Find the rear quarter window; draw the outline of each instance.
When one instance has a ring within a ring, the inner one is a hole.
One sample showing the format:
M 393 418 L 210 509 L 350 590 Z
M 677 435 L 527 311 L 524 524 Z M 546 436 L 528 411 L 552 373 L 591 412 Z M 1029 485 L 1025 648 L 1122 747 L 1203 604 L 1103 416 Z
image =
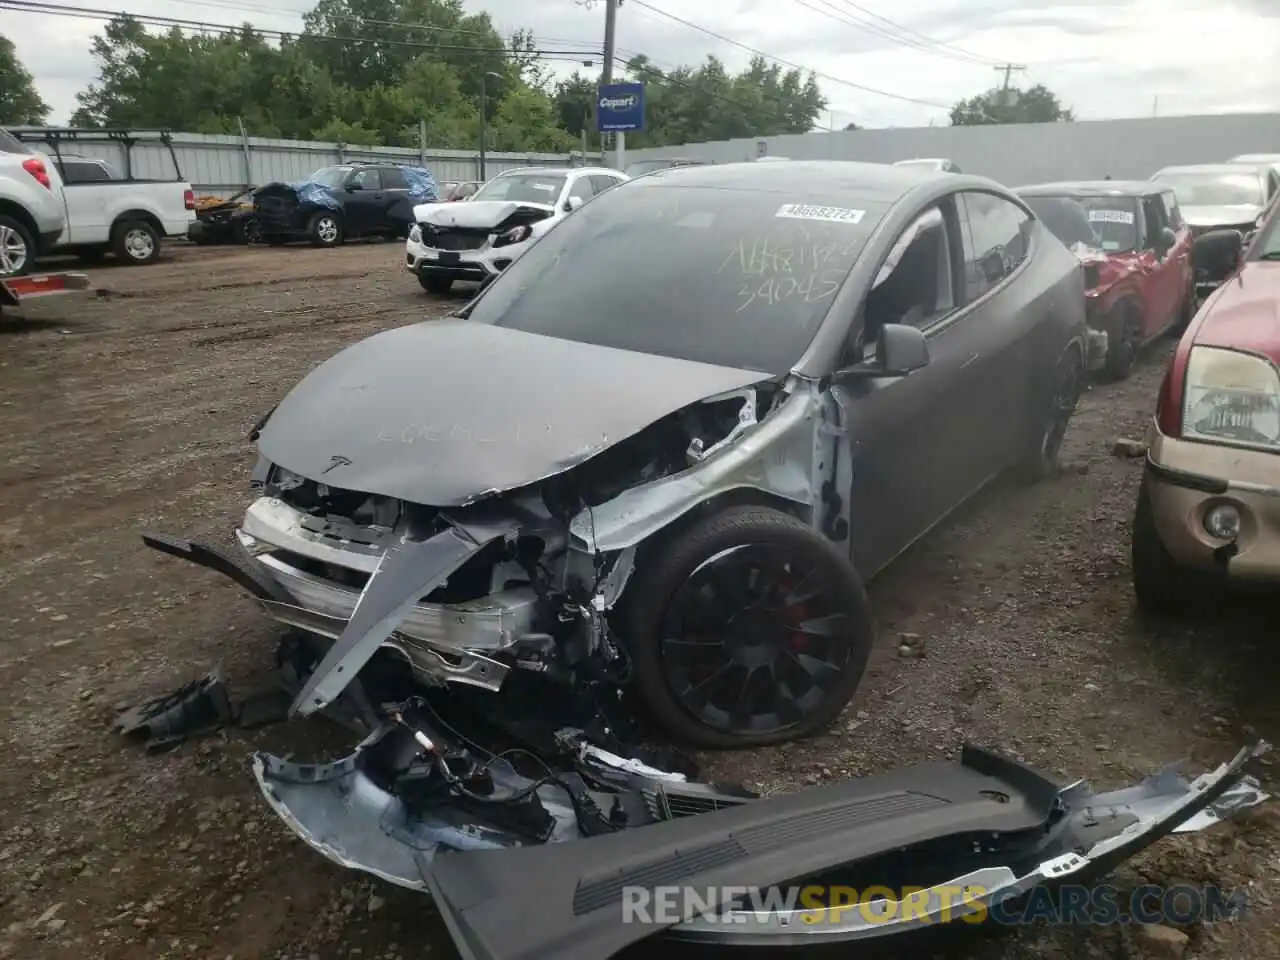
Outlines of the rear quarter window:
M 31 154 L 33 151 L 6 130 L 0 129 L 0 153 L 21 154 Z

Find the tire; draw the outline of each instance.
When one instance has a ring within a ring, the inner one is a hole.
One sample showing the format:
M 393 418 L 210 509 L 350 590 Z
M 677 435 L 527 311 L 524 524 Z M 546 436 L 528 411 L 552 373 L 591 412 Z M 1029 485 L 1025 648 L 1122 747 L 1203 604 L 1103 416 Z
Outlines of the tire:
M 1179 335 L 1187 329 L 1197 312 L 1196 289 L 1193 276 L 1184 294 L 1179 316 L 1172 329 L 1172 334 Z
M 451 291 L 453 283 L 452 278 L 420 273 L 417 274 L 418 280 L 423 289 L 430 293 L 438 295 L 446 295 Z
M 1131 577 L 1138 608 L 1146 616 L 1165 617 L 1184 612 L 1188 609 L 1190 598 L 1196 595 L 1189 575 L 1169 552 L 1160 538 L 1151 508 L 1148 480 L 1144 477 L 1140 485 L 1133 519 L 1131 535 Z
M 768 507 L 730 507 L 696 522 L 661 543 L 637 571 L 628 590 L 623 617 L 626 642 L 632 658 L 634 688 L 653 717 L 678 742 L 697 747 L 719 749 L 747 748 L 793 741 L 814 734 L 834 721 L 851 699 L 865 671 L 873 634 L 864 588 L 844 550 L 795 517 Z M 688 641 L 683 604 L 718 584 L 722 587 L 711 601 L 701 601 L 700 614 L 713 619 L 725 610 L 744 620 L 720 625 L 728 631 L 720 643 Z M 779 592 L 800 586 L 792 578 L 819 585 L 819 593 L 787 603 L 785 598 L 768 591 L 754 598 L 748 581 L 734 578 L 752 569 Z M 784 693 L 792 696 L 791 708 L 754 713 L 744 723 L 713 701 L 756 707 L 766 694 Z M 797 628 L 838 615 L 841 628 L 823 636 Z M 679 661 L 693 649 L 701 670 Z M 735 594 L 749 601 L 724 604 L 716 601 Z M 751 602 L 762 608 L 751 616 Z
M 260 233 L 256 219 L 248 216 L 234 221 L 232 230 L 233 242 L 240 245 L 252 244 L 261 241 Z
M 1027 444 L 1027 451 L 1017 469 L 1018 474 L 1025 480 L 1034 484 L 1058 473 L 1059 457 L 1063 441 L 1083 389 L 1085 376 L 1084 362 L 1080 350 L 1072 346 L 1060 357 L 1049 380 L 1049 391 L 1039 402 L 1040 410 L 1033 424 Z
M 30 273 L 34 267 L 36 248 L 33 237 L 25 225 L 12 217 L 0 216 L 0 278 L 8 278 L 24 276 Z
M 119 221 L 113 228 L 111 236 L 112 251 L 120 262 L 127 265 L 144 265 L 152 263 L 159 259 L 161 251 L 161 237 L 153 226 L 142 220 Z
M 308 231 L 311 244 L 316 247 L 334 247 L 342 243 L 343 237 L 341 222 L 336 214 L 325 212 L 317 212 L 312 216 L 308 226 Z
M 1122 303 L 1114 307 L 1106 325 L 1108 333 L 1108 348 L 1104 372 L 1106 379 L 1115 382 L 1126 380 L 1131 374 L 1137 359 L 1141 340 L 1141 334 L 1137 317 L 1132 307 Z

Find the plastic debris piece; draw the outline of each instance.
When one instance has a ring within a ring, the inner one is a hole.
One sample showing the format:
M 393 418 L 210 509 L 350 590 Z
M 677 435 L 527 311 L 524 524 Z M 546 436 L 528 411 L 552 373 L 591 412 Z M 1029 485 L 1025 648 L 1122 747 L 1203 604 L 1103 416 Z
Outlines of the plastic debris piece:
M 209 734 L 235 721 L 235 714 L 220 670 L 215 669 L 204 677 L 183 686 L 171 693 L 145 700 L 122 711 L 113 723 L 113 732 L 145 742 L 148 753 L 155 753 L 170 749 L 187 739 Z

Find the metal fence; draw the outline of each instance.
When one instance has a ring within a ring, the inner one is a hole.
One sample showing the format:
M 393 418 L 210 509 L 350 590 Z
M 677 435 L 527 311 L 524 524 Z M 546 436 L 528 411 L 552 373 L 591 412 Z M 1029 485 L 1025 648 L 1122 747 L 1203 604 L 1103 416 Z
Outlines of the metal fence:
M 627 161 L 676 157 L 686 157 L 724 163 L 755 159 L 762 154 L 796 159 L 838 159 L 888 163 L 907 158 L 945 158 L 953 160 L 963 171 L 983 175 L 1012 186 L 1059 180 L 1101 178 L 1109 174 L 1118 179 L 1146 179 L 1163 166 L 1221 161 L 1243 153 L 1280 153 L 1280 113 L 1266 113 L 1087 121 L 1065 123 L 935 127 L 824 132 L 690 144 L 684 146 L 626 150 Z
M 357 146 L 338 143 L 174 132 L 170 135 L 183 178 L 192 184 L 197 193 L 225 196 L 248 186 L 278 181 L 301 181 L 323 166 L 355 160 L 382 161 L 418 164 L 427 167 L 438 180 L 479 180 L 479 159 L 476 151 Z M 152 136 L 135 143 L 131 149 L 132 175 L 137 178 L 174 179 L 173 161 L 167 147 Z M 491 152 L 486 154 L 486 175 L 517 167 L 583 164 L 582 153 L 555 154 Z M 102 159 L 123 170 L 125 149 L 122 143 L 98 141 L 60 142 L 61 153 Z M 602 161 L 599 156 L 586 155 L 585 162 L 593 165 Z M 10 128 L 15 130 L 36 131 L 42 128 Z

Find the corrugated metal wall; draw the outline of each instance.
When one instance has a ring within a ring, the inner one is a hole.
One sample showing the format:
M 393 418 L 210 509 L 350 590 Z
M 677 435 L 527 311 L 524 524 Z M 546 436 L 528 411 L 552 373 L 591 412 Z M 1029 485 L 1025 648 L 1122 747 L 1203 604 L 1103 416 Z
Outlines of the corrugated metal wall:
M 1109 173 L 1116 179 L 1147 179 L 1162 166 L 1220 161 L 1242 153 L 1280 152 L 1280 113 L 1130 119 L 1046 124 L 909 128 L 825 132 L 626 151 L 626 161 L 679 156 L 722 162 L 750 160 L 764 153 L 796 159 L 831 159 L 888 162 L 911 158 L 949 158 L 958 164 L 963 171 L 983 175 L 1012 186 L 1064 179 L 1100 178 Z
M 299 181 L 323 166 L 350 160 L 381 160 L 425 165 L 438 180 L 471 180 L 479 178 L 478 155 L 472 151 L 401 148 L 375 148 L 341 147 L 338 143 L 182 133 L 171 134 L 183 178 L 191 183 L 198 193 L 226 195 L 249 185 L 260 185 L 274 181 Z M 167 148 L 152 137 L 131 147 L 132 175 L 137 178 L 173 179 L 175 170 Z M 511 167 L 565 165 L 582 155 L 489 153 L 486 158 L 486 174 L 490 176 Z M 104 159 L 124 172 L 126 151 L 122 143 L 100 142 L 74 142 L 61 141 L 61 152 Z M 588 156 L 587 163 L 600 163 L 599 156 Z M 35 149 L 46 149 L 41 143 L 33 143 Z

